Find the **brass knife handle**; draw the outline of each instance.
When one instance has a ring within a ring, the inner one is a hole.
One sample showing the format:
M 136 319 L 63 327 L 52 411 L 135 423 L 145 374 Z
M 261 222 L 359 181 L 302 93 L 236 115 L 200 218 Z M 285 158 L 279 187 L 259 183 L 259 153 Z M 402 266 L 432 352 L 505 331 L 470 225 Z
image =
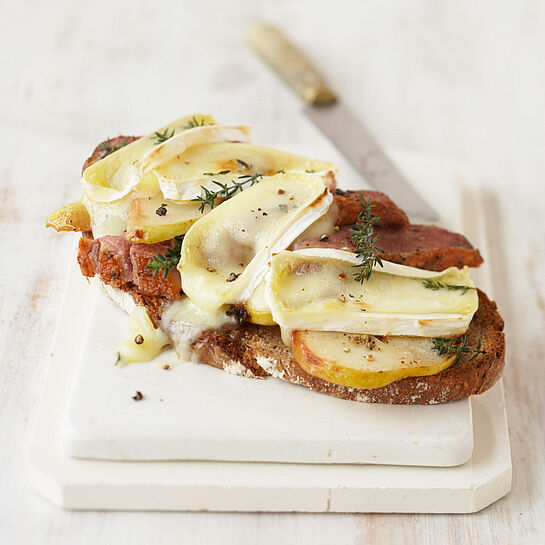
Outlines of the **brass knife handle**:
M 302 98 L 310 104 L 317 106 L 327 106 L 335 103 L 338 99 L 318 71 L 298 48 L 278 29 L 274 26 L 262 23 L 255 23 L 248 28 L 247 39 L 252 48 L 266 60 Z

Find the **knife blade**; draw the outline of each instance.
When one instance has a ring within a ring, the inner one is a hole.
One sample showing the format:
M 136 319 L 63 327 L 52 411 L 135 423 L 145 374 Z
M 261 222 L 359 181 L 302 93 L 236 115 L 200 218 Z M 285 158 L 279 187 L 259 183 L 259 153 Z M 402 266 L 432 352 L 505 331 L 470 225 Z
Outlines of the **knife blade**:
M 358 119 L 338 98 L 317 70 L 297 47 L 277 28 L 267 24 L 257 23 L 249 26 L 247 38 L 252 48 L 272 66 L 278 73 L 307 103 L 304 112 L 321 131 L 352 164 L 365 181 L 377 189 L 384 192 L 406 211 L 410 217 L 433 221 L 438 219 L 438 214 L 412 186 L 394 164 L 377 141 Z

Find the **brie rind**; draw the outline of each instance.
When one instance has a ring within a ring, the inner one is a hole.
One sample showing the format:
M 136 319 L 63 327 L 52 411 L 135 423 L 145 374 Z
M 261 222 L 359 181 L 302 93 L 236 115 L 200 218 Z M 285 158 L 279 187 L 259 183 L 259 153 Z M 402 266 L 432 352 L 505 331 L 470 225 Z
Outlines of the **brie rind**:
M 138 139 L 110 154 L 90 166 L 83 172 L 82 179 L 84 194 L 90 199 L 101 202 L 110 202 L 120 199 L 136 188 L 145 173 L 140 162 L 144 157 L 149 157 L 156 148 L 164 149 L 167 142 L 175 139 L 180 146 L 179 135 L 186 135 L 183 140 L 186 147 L 185 140 L 195 140 L 194 132 L 202 136 L 201 129 L 210 127 L 215 125 L 215 121 L 211 116 L 196 114 L 178 119 L 150 134 Z M 166 136 L 173 134 L 172 138 L 161 144 L 157 145 L 159 134 Z M 166 155 L 164 151 L 159 151 L 160 156 Z M 195 128 L 188 128 L 196 124 L 200 125 Z
M 291 252 L 282 252 L 273 258 L 268 278 L 267 297 L 274 321 L 287 331 L 299 330 L 330 331 L 382 335 L 405 335 L 430 337 L 458 335 L 465 332 L 478 306 L 478 298 L 467 269 L 461 270 L 453 267 L 441 272 L 432 272 L 383 261 L 383 267 L 375 267 L 370 278 L 362 284 L 354 279 L 355 268 L 359 263 L 357 256 L 350 252 L 328 249 L 307 249 Z M 425 279 L 455 286 L 467 286 L 468 290 L 430 289 L 424 286 Z
M 252 293 L 266 273 L 272 255 L 283 250 L 302 232 L 327 211 L 333 199 L 320 175 L 298 172 L 288 172 L 270 177 L 234 196 L 210 212 L 190 228 L 183 241 L 179 266 L 184 291 L 197 305 L 213 310 L 223 305 L 245 301 Z
M 153 171 L 157 178 L 161 190 L 165 198 L 176 201 L 191 200 L 203 195 L 203 188 L 217 190 L 216 182 L 228 184 L 232 181 L 240 181 L 239 177 L 258 173 L 268 176 L 284 171 L 294 170 L 320 172 L 336 171 L 336 166 L 329 162 L 309 159 L 277 149 L 254 144 L 225 142 L 192 147 L 181 156 L 164 163 Z

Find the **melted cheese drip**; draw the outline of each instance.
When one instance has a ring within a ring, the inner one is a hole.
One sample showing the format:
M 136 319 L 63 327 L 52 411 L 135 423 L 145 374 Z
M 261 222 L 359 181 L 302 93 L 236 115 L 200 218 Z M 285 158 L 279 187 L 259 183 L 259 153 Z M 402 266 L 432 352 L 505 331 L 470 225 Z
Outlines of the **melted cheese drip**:
M 137 306 L 131 313 L 129 317 L 129 324 L 130 336 L 118 349 L 119 358 L 116 364 L 122 366 L 134 362 L 150 361 L 160 354 L 164 348 L 170 344 L 170 340 L 168 336 L 162 329 L 154 327 L 146 311 L 145 307 Z

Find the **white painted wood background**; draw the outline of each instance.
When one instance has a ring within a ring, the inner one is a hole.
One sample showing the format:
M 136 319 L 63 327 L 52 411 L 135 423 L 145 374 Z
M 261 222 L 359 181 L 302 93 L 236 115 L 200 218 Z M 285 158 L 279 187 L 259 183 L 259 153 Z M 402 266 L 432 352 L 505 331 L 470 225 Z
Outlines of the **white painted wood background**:
M 495 1 L 382 0 L 326 3 L 315 0 L 265 2 L 236 0 L 222 1 L 2 1 L 0 5 L 0 242 L 2 251 L 0 313 L 0 543 L 125 544 L 180 542 L 201 544 L 352 543 L 544 543 L 545 408 L 544 262 L 545 215 L 545 4 L 539 0 Z M 83 160 L 99 139 L 120 133 L 137 134 L 194 110 L 209 111 L 225 122 L 255 124 L 257 140 L 320 155 L 323 143 L 300 113 L 298 102 L 247 49 L 242 38 L 246 24 L 261 18 L 280 24 L 303 46 L 349 103 L 385 144 L 449 156 L 482 173 L 478 182 L 487 188 L 493 249 L 487 258 L 494 268 L 495 294 L 508 326 L 509 360 L 505 373 L 514 467 L 513 492 L 482 513 L 466 516 L 399 515 L 314 515 L 64 512 L 26 491 L 24 474 L 29 437 L 35 416 L 73 235 L 61 236 L 43 229 L 44 217 L 52 209 L 79 196 L 78 174 Z

